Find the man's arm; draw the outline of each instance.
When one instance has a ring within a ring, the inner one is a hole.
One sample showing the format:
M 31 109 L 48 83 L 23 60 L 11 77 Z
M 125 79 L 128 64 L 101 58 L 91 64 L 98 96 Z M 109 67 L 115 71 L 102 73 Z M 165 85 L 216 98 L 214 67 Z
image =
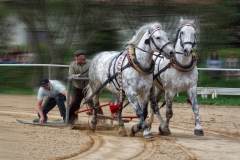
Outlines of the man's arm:
M 40 124 L 45 122 L 45 120 L 42 109 L 42 104 L 43 100 L 37 100 L 37 109 L 40 116 L 39 122 Z
M 74 65 L 75 64 L 71 63 L 69 69 L 69 70 L 68 76 L 71 77 L 80 77 L 81 75 L 82 74 L 75 73 L 74 69 Z
M 62 91 L 61 94 L 63 94 L 66 98 L 66 100 L 68 96 L 67 95 L 67 90 L 66 89 Z M 71 104 L 71 97 L 69 97 L 69 101 Z

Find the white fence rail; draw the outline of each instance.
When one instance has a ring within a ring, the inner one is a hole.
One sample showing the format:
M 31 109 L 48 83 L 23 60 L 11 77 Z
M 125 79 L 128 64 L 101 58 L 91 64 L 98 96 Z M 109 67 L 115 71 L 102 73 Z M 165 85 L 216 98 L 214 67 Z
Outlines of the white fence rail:
M 217 95 L 240 95 L 240 88 L 227 88 L 211 87 L 197 87 L 197 94 L 201 95 L 201 96 L 203 99 L 208 98 L 208 95 L 211 95 L 212 99 L 217 98 Z
M 230 88 L 212 87 L 197 87 L 197 94 L 201 95 L 202 98 L 207 98 L 209 94 L 213 99 L 218 97 L 216 96 L 218 95 L 240 95 L 240 88 Z M 51 80 L 51 67 L 69 67 L 69 65 L 65 65 L 49 64 L 0 64 L 0 66 L 37 66 L 48 67 L 48 76 Z M 221 68 L 217 69 L 213 68 L 198 68 L 198 70 L 212 70 L 229 71 L 240 71 L 240 69 L 231 69 Z
M 44 67 L 48 67 L 48 78 L 51 79 L 51 68 L 54 67 L 66 67 L 64 68 L 69 67 L 69 65 L 65 65 L 51 64 L 0 64 L 0 66 L 35 66 Z
M 208 98 L 208 94 L 209 95 L 213 98 L 211 99 L 217 98 L 217 95 L 240 95 L 240 88 L 230 88 L 214 87 L 197 87 L 197 94 L 201 95 L 201 96 L 203 99 Z M 240 71 L 240 69 L 231 69 L 221 68 L 217 69 L 213 68 L 198 68 L 198 70 L 211 70 L 228 71 Z

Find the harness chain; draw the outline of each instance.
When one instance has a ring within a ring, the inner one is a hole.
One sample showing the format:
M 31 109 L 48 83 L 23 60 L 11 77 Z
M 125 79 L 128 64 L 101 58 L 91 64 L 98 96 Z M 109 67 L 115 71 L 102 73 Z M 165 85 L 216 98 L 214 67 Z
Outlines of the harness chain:
M 123 100 L 123 94 L 122 79 L 122 65 L 124 60 L 126 56 L 126 51 L 125 54 L 123 54 L 119 57 L 117 69 L 118 69 L 118 73 L 119 87 L 119 95 L 120 97 L 119 96 L 120 102 L 121 104 Z

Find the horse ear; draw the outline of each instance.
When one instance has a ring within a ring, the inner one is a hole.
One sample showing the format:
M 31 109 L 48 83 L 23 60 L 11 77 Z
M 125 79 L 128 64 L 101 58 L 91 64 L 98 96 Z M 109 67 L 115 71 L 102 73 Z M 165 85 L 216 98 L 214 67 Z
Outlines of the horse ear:
M 180 17 L 180 21 L 183 21 L 183 17 L 181 15 Z
M 196 17 L 194 17 L 193 22 L 193 24 L 196 24 Z
M 150 43 L 149 39 L 146 39 L 145 42 L 145 44 L 149 44 Z

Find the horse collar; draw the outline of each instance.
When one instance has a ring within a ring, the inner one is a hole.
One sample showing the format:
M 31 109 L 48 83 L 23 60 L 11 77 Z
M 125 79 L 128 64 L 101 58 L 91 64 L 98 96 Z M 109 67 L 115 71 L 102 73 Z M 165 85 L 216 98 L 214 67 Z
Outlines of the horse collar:
M 154 69 L 154 61 L 152 58 L 151 64 L 149 68 L 145 68 L 141 66 L 136 57 L 135 50 L 135 49 L 131 44 L 127 53 L 127 55 L 128 59 L 131 64 L 132 67 L 136 70 L 142 74 L 146 75 L 151 74 L 153 73 Z
M 196 61 L 196 56 L 195 52 L 193 52 L 191 61 L 188 65 L 184 65 L 180 64 L 180 62 L 176 59 L 175 55 L 171 60 L 171 65 L 176 69 L 181 72 L 188 72 L 193 70 L 193 69 L 196 65 L 197 59 Z

